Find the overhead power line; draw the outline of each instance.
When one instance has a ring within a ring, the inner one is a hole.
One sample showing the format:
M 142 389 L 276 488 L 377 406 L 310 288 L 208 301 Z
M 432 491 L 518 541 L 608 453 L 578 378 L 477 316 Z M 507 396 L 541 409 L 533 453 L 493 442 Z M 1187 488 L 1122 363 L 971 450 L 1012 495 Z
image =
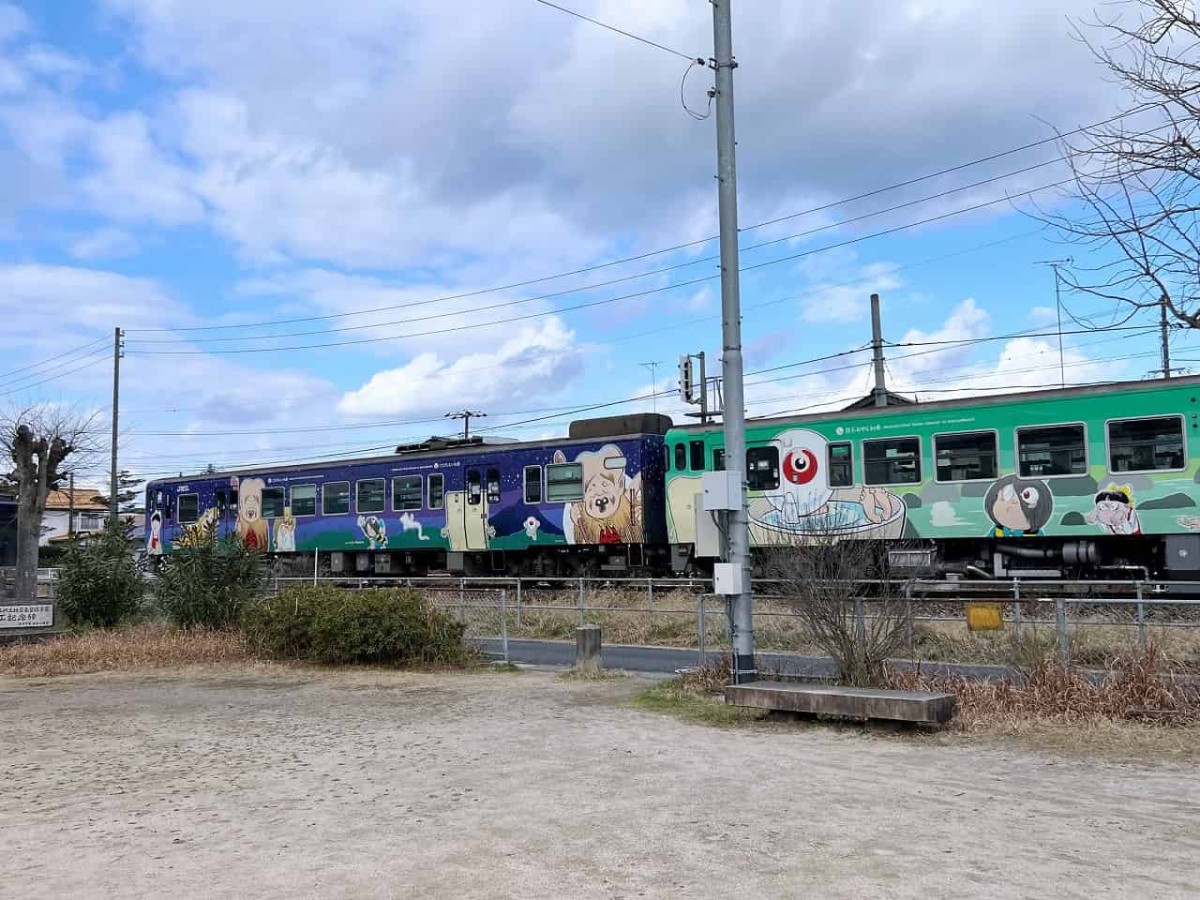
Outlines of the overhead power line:
M 554 9 L 612 32 L 694 63 L 704 63 L 700 57 L 690 56 L 681 52 L 633 33 L 580 13 L 576 11 L 546 0 L 535 0 L 543 5 Z
M 1157 105 L 1147 103 L 1100 121 L 1015 147 L 966 161 L 902 181 L 886 185 L 855 195 L 842 198 L 742 227 L 743 233 L 783 221 L 817 213 L 927 181 L 1049 144 L 1148 111 Z M 496 286 L 437 297 L 423 302 L 429 303 L 462 299 L 535 285 L 642 260 L 706 244 L 717 239 L 714 235 L 626 257 L 602 262 L 576 269 Z M 404 303 L 381 306 L 337 313 L 263 320 L 253 322 L 133 329 L 126 329 L 127 334 L 212 331 L 263 328 L 317 321 L 326 321 L 405 308 Z M 1149 134 L 1168 126 L 1160 125 L 1143 133 Z M 1061 161 L 1065 157 L 1060 156 L 1046 162 Z

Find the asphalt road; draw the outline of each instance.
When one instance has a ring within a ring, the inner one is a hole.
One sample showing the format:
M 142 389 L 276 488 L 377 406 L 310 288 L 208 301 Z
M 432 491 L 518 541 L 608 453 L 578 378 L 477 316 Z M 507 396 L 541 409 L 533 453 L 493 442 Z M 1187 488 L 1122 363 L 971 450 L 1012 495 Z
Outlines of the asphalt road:
M 701 665 L 699 651 L 679 648 L 605 644 L 602 650 L 603 665 L 607 668 L 629 671 L 655 673 L 673 673 L 680 669 Z M 537 665 L 571 667 L 575 661 L 575 646 L 573 642 L 545 640 L 509 639 L 508 654 L 510 662 Z M 758 654 L 760 665 L 784 674 L 811 677 L 831 677 L 837 673 L 832 661 L 825 657 L 770 652 Z M 956 674 L 985 679 L 1002 678 L 1010 673 L 1005 666 L 922 662 L 920 670 L 933 674 Z M 503 658 L 501 640 L 494 639 L 479 641 L 484 652 L 496 658 Z M 902 670 L 916 667 L 912 661 L 897 660 L 893 663 Z M 710 660 L 723 659 L 723 654 L 709 651 L 705 657 Z

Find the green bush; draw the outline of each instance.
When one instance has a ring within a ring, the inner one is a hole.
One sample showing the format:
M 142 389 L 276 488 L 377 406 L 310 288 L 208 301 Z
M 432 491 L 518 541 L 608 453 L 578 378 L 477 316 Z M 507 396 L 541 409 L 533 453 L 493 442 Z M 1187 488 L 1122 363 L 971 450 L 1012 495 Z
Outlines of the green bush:
M 135 615 L 142 605 L 146 587 L 133 551 L 132 526 L 119 520 L 109 519 L 101 532 L 73 542 L 65 552 L 59 567 L 56 589 L 57 605 L 72 623 L 102 627 L 112 627 Z
M 239 623 L 243 608 L 261 592 L 266 578 L 266 567 L 263 555 L 245 547 L 234 535 L 222 540 L 200 540 L 187 547 L 174 549 L 162 558 L 154 589 L 155 600 L 158 608 L 172 624 L 184 627 L 232 628 Z
M 331 664 L 371 664 L 410 665 L 424 663 L 462 663 L 467 655 L 463 645 L 465 626 L 434 607 L 419 592 L 409 589 L 344 590 L 328 585 L 292 585 L 286 585 L 277 596 L 262 599 L 248 606 L 243 617 L 243 633 L 252 652 L 274 658 L 291 658 Z

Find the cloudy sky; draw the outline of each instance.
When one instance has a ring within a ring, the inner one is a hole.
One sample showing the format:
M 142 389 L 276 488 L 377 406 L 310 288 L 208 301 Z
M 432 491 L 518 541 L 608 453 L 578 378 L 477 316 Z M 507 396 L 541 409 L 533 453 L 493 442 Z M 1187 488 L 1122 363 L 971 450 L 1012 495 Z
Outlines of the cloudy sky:
M 687 115 L 706 111 L 709 73 L 680 59 L 528 0 L 58 0 L 0 5 L 0 307 L 5 319 L 0 397 L 5 403 L 68 402 L 108 418 L 112 328 L 128 331 L 122 390 L 122 464 L 146 474 L 362 451 L 449 430 L 442 414 L 465 407 L 487 411 L 484 430 L 515 437 L 560 434 L 580 408 L 648 395 L 673 388 L 679 353 L 720 350 L 714 122 Z M 869 339 L 868 294 L 883 294 L 893 386 L 929 399 L 1024 386 L 1144 377 L 1159 363 L 1150 331 L 1067 335 L 1060 376 L 1052 271 L 1038 262 L 1074 255 L 1031 216 L 1036 207 L 1068 211 L 1054 142 L 1003 153 L 1129 109 L 1132 101 L 1106 79 L 1070 29 L 1094 4 L 1035 0 L 737 0 L 734 16 L 745 349 L 751 413 L 835 406 L 867 390 L 870 366 L 861 354 L 802 364 L 856 348 Z M 711 6 L 700 0 L 564 0 L 564 4 L 689 55 L 711 56 Z M 1105 325 L 1122 312 L 1067 296 L 1068 310 Z M 665 397 L 604 407 L 604 413 L 652 407 L 680 415 L 679 403 Z M 913 179 L 993 155 L 940 177 Z

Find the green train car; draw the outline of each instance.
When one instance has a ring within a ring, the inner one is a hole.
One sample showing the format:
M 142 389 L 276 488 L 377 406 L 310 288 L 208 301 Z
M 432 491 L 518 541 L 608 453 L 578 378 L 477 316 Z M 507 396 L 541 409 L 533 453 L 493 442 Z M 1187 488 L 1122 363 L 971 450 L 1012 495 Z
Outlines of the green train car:
M 748 420 L 745 468 L 752 548 L 822 537 L 888 540 L 893 565 L 930 574 L 1000 577 L 1200 577 L 1200 376 L 994 396 L 800 416 Z M 688 425 L 667 431 L 667 522 L 675 569 L 704 568 L 718 552 L 714 516 L 702 508 L 703 473 L 725 469 L 721 425 Z

